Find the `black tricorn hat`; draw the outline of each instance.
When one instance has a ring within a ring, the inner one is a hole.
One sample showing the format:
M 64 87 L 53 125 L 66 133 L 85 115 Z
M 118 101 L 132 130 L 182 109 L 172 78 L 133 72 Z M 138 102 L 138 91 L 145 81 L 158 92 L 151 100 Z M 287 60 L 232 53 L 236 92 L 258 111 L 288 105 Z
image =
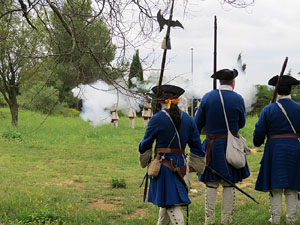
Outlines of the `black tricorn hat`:
M 232 70 L 228 69 L 223 69 L 218 71 L 212 75 L 211 74 L 211 78 L 215 78 L 221 80 L 232 80 L 236 77 L 238 76 L 238 71 L 235 69 Z
M 173 85 L 163 85 L 159 86 L 156 86 L 152 88 L 153 93 L 157 95 L 158 95 L 158 91 L 160 90 L 160 96 L 156 96 L 159 97 L 159 100 L 174 99 L 176 99 L 180 97 L 185 91 L 185 90 L 177 86 Z
M 300 83 L 299 81 L 291 76 L 287 75 L 283 75 L 279 85 L 280 87 L 285 86 L 299 85 Z M 273 77 L 268 81 L 268 85 L 275 86 L 276 86 L 279 76 L 277 75 Z

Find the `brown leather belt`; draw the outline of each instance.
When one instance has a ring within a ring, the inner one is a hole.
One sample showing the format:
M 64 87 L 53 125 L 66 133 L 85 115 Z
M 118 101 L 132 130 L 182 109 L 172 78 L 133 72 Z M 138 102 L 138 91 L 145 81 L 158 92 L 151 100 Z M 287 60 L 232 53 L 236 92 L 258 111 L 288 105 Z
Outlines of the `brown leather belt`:
M 179 154 L 185 154 L 185 150 L 183 149 L 167 148 L 157 148 L 155 149 L 156 153 L 164 153 Z
M 211 153 L 213 145 L 215 139 L 222 139 L 227 138 L 228 134 L 226 133 L 224 134 L 208 134 L 207 133 L 206 138 L 209 139 L 209 142 L 206 149 L 206 167 L 208 166 L 211 160 Z M 235 136 L 238 136 L 238 133 L 236 132 L 231 133 Z
M 283 138 L 300 138 L 300 134 L 286 133 L 288 134 L 284 134 L 268 135 L 267 138 L 268 140 L 272 139 Z

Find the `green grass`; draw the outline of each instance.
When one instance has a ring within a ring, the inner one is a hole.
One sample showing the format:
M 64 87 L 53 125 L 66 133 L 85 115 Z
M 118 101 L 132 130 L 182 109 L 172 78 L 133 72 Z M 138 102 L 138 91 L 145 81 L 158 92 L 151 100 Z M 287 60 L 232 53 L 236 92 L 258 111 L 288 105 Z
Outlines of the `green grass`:
M 20 111 L 18 129 L 12 129 L 10 123 L 10 115 L 8 109 L 0 109 L 0 224 L 106 224 L 121 225 L 126 224 L 141 225 L 139 224 L 150 225 L 156 224 L 158 208 L 151 204 L 142 202 L 143 190 L 139 185 L 146 170 L 139 167 L 138 158 L 138 143 L 144 136 L 143 120 L 140 118 L 136 120 L 136 129 L 129 129 L 129 122 L 127 118 L 121 118 L 117 129 L 113 128 L 109 124 L 94 128 L 87 123 L 78 118 L 49 117 L 39 129 L 40 123 L 44 120 L 45 115 L 27 111 Z M 234 217 L 234 224 L 266 224 L 269 217 L 268 208 L 268 194 L 254 191 L 254 187 L 259 168 L 262 153 L 258 152 L 248 156 L 248 160 L 251 171 L 251 177 L 239 185 L 256 198 L 261 204 L 257 205 L 241 194 L 237 193 L 237 204 Z M 196 175 L 192 173 L 193 187 L 198 192 L 190 194 L 192 202 L 190 206 L 190 225 L 203 224 L 204 220 L 204 186 L 197 181 Z M 249 117 L 246 127 L 241 131 L 248 140 L 249 147 L 251 146 L 252 134 L 257 117 Z M 220 222 L 220 204 L 221 200 L 219 195 L 217 207 L 217 218 Z M 113 188 L 115 184 L 123 186 L 121 188 Z

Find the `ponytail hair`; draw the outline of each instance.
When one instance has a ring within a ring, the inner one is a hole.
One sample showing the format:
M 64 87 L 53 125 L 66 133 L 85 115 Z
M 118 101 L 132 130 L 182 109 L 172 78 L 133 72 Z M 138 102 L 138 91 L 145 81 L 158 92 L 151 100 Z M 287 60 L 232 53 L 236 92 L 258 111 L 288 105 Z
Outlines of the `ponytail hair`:
M 179 109 L 177 104 L 171 103 L 171 105 L 169 109 L 169 113 L 177 130 L 178 131 L 179 131 L 181 124 L 181 117 Z

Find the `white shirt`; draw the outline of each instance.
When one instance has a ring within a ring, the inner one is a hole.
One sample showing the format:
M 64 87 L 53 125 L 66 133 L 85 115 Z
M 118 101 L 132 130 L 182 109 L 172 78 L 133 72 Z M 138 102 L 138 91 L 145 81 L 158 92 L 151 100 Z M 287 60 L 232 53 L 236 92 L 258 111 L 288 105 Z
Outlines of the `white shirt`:
M 228 90 L 233 91 L 233 89 L 231 85 L 220 85 L 219 89 L 222 90 Z
M 291 95 L 278 95 L 277 98 L 277 100 L 284 99 L 291 99 Z

